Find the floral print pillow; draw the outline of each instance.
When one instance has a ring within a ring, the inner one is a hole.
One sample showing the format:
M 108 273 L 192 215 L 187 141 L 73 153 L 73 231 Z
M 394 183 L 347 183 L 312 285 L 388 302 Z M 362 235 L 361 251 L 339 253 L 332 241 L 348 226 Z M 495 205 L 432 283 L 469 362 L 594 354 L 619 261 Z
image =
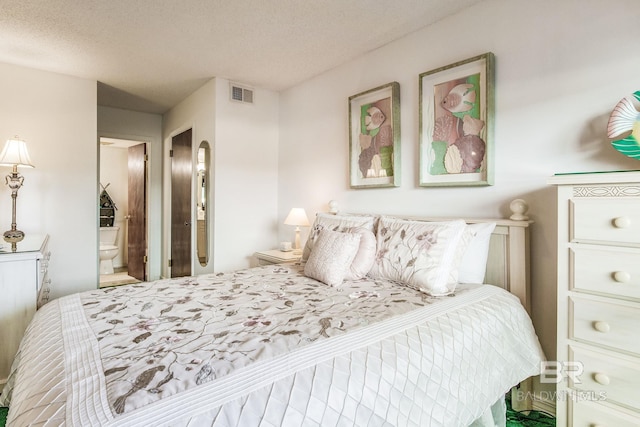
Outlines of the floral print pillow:
M 463 220 L 459 220 L 440 222 L 423 222 L 381 217 L 379 221 L 377 233 L 377 248 L 376 259 L 369 275 L 374 278 L 383 278 L 401 282 L 433 296 L 441 296 L 451 294 L 455 289 L 458 277 L 457 269 L 464 251 L 464 241 L 463 236 L 466 225 Z

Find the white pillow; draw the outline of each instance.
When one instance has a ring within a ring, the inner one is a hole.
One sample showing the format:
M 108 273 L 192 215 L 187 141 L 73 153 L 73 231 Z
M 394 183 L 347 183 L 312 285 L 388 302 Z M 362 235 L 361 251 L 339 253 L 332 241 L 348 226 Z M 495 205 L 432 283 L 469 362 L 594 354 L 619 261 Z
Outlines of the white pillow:
M 463 235 L 466 225 L 464 221 L 460 220 L 441 222 L 425 222 L 404 220 L 382 217 L 379 222 L 377 236 L 377 252 L 375 261 L 369 275 L 374 278 L 382 278 L 399 281 L 407 284 L 433 296 L 439 296 L 451 294 L 455 289 L 458 279 L 457 268 L 464 252 L 459 246 L 463 241 Z
M 459 275 L 458 282 L 463 283 L 480 284 L 484 283 L 489 248 L 490 238 L 496 226 L 496 222 L 468 224 L 464 234 L 470 234 L 471 238 L 468 246 L 462 257 L 458 271 Z
M 321 212 L 316 214 L 316 217 L 312 226 L 302 254 L 302 260 L 304 261 L 308 259 L 320 231 L 324 229 L 343 232 L 355 227 L 361 227 L 374 232 L 374 222 L 375 218 L 371 216 L 343 215 L 335 215 Z
M 348 229 L 348 232 L 360 234 L 361 238 L 358 250 L 351 265 L 346 274 L 345 280 L 357 280 L 365 277 L 369 272 L 375 260 L 376 252 L 376 238 L 373 232 L 361 227 Z
M 309 277 L 313 278 L 334 287 L 338 287 L 342 284 L 359 248 L 361 236 L 359 233 L 346 233 L 328 230 L 321 230 L 318 234 L 314 247 L 304 267 L 304 274 Z

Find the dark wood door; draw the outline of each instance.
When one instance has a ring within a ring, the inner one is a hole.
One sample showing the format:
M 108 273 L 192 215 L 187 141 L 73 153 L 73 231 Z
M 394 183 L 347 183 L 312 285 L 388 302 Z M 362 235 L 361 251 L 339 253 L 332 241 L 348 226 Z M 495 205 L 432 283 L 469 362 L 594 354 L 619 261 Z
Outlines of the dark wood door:
M 146 280 L 146 264 L 145 259 L 147 247 L 146 240 L 146 177 L 147 173 L 146 168 L 146 144 L 142 143 L 128 148 L 128 235 L 127 241 L 128 249 L 128 274 L 133 277 L 142 281 Z
M 191 199 L 192 177 L 192 130 L 190 129 L 172 138 L 171 177 L 171 277 L 191 276 L 191 221 L 192 203 Z

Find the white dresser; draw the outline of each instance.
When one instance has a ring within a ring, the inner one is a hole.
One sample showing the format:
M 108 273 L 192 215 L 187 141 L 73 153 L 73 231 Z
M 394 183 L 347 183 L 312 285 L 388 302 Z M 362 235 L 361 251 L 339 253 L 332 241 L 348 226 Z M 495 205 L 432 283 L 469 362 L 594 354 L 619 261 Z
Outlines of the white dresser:
M 26 235 L 24 240 L 16 244 L 15 252 L 9 244 L 0 239 L 0 302 L 0 391 L 6 382 L 12 362 L 24 332 L 32 318 L 37 308 L 48 301 L 50 286 L 50 280 L 47 273 L 50 256 L 47 235 Z
M 640 171 L 558 175 L 552 177 L 548 182 L 558 187 L 558 279 L 557 358 L 559 370 L 557 409 L 557 426 L 591 427 L 596 426 L 640 426 Z

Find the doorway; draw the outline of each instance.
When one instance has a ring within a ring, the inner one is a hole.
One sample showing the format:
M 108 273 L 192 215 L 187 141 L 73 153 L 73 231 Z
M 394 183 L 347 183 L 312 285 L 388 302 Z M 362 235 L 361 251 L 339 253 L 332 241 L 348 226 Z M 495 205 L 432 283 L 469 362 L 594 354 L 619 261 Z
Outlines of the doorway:
M 112 286 L 139 282 L 147 279 L 148 275 L 146 267 L 147 263 L 147 145 L 145 141 L 140 141 L 100 137 L 100 144 L 100 213 L 100 280 L 99 287 Z M 106 201 L 113 203 L 112 218 L 108 218 L 109 211 L 101 206 Z M 109 261 L 105 249 L 112 244 L 115 254 Z

